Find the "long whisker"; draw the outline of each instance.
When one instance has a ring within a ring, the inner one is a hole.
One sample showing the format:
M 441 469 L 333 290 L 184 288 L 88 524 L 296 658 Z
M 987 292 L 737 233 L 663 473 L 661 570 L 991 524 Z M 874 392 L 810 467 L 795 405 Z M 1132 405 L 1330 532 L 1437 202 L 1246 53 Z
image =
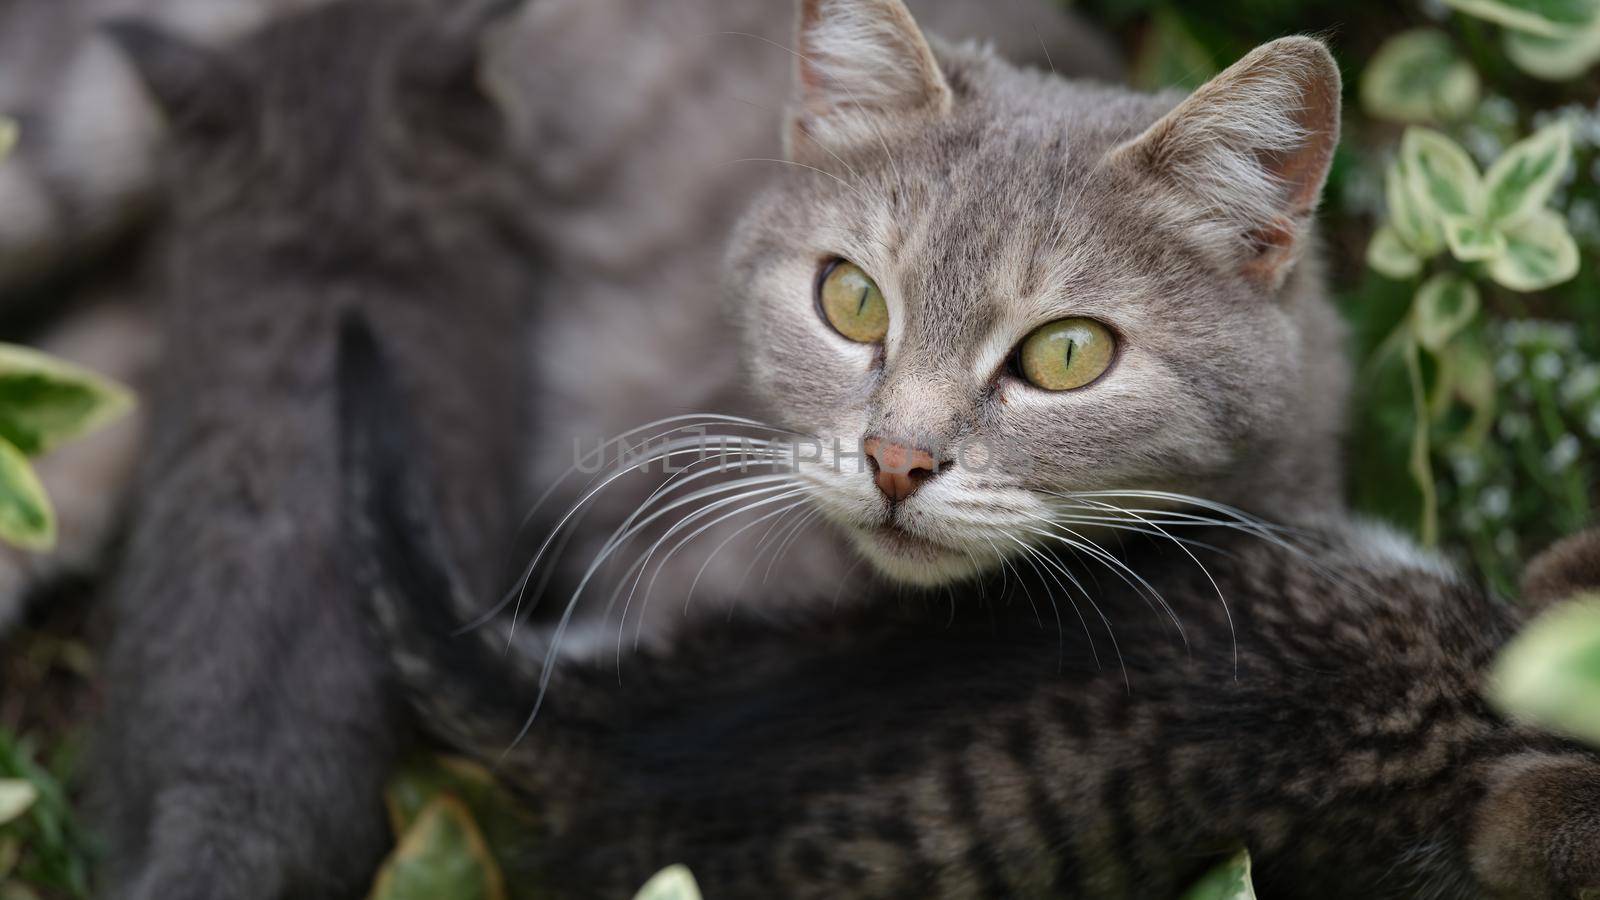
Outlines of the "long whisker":
M 657 435 L 656 440 L 675 431 L 701 429 L 696 437 L 674 439 L 610 472 L 597 487 L 593 483 L 607 473 L 598 473 L 590 483 L 590 489 L 571 507 L 552 530 L 526 567 L 514 587 L 499 603 L 461 630 L 467 630 L 480 626 L 502 611 L 515 598 L 518 616 L 529 579 L 547 553 L 553 540 L 592 499 L 622 477 L 635 472 L 643 471 L 656 462 L 664 462 L 683 455 L 704 454 L 713 439 L 723 441 L 720 455 L 711 459 L 729 460 L 731 454 L 725 442 L 732 438 L 741 442 L 737 458 L 740 466 L 749 466 L 749 459 L 780 459 L 782 454 L 770 451 L 770 441 L 734 435 L 707 435 L 699 425 L 688 425 Z M 657 494 L 674 480 L 675 476 L 658 489 Z
M 1048 567 L 1053 569 L 1068 580 L 1085 600 L 1104 626 L 1116 654 L 1126 687 L 1131 690 L 1131 682 L 1111 622 L 1079 580 L 1064 566 L 1049 555 L 1040 553 L 1036 557 Z M 1072 546 L 1077 546 L 1077 542 L 1044 532 L 1038 532 Z M 1100 664 L 1096 655 L 1096 666 Z M 1088 634 L 1087 624 L 1084 631 Z M 1091 650 L 1093 644 L 1091 639 Z
M 537 695 L 532 710 L 508 749 L 516 747 L 531 728 L 547 694 L 549 683 L 556 667 L 555 662 L 560 649 L 561 641 L 567 630 L 587 582 L 598 569 L 604 559 L 597 559 L 591 566 L 575 590 L 556 626 L 544 659 L 538 685 Z M 749 494 L 723 500 L 716 503 L 734 502 L 775 490 L 783 490 L 784 484 L 754 489 Z M 684 521 L 673 525 L 673 530 L 683 527 Z M 770 479 L 775 476 L 758 476 L 755 480 Z M 696 510 L 696 515 L 705 514 L 707 509 Z
M 807 491 L 803 488 L 797 488 L 791 491 L 757 501 L 724 514 L 701 526 L 680 540 L 659 561 L 647 587 L 636 623 L 634 644 L 636 649 L 641 640 L 645 615 L 655 584 L 661 575 L 667 563 L 685 546 L 710 529 L 728 520 L 752 511 L 759 507 L 805 495 Z M 674 526 L 674 530 L 688 523 L 684 522 Z
M 803 499 L 797 502 L 773 512 L 765 514 L 753 522 L 741 527 L 715 547 L 705 560 L 692 581 L 684 601 L 684 609 L 686 614 L 691 601 L 695 594 L 698 584 L 709 566 L 720 552 L 730 543 L 742 535 L 751 528 L 767 520 L 781 516 L 806 505 L 808 500 Z
M 514 599 L 515 603 L 511 628 L 513 635 L 520 616 L 520 610 L 528 579 L 542 561 L 556 537 L 572 518 L 596 496 L 617 480 L 653 462 L 669 459 L 675 456 L 704 451 L 703 444 L 688 448 L 671 447 L 650 456 L 633 467 L 616 472 L 582 497 L 561 519 L 532 558 L 516 591 L 500 601 L 494 608 L 461 629 L 466 630 L 480 625 L 499 613 Z
M 1054 581 L 1073 608 L 1079 619 L 1091 649 L 1091 655 L 1098 669 L 1099 662 L 1092 635 L 1086 622 L 1066 586 L 1053 572 L 1049 572 L 1049 577 Z M 1007 537 L 1019 546 L 1023 552 L 1022 558 L 1027 562 L 1042 582 L 1048 570 L 1041 568 L 1034 558 L 1041 555 L 1041 551 L 1008 534 Z M 1058 636 L 1058 670 L 1064 662 L 1065 652 L 1063 623 L 1055 596 L 1047 594 L 1055 620 Z

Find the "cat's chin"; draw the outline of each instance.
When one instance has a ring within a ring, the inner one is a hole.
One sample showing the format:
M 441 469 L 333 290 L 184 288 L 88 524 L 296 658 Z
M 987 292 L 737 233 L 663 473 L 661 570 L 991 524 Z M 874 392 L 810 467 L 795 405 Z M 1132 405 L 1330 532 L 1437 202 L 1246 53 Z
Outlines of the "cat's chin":
M 855 547 L 882 575 L 894 581 L 919 586 L 936 586 L 964 579 L 976 573 L 979 565 L 972 555 L 923 538 L 893 526 L 868 529 L 852 528 L 851 535 Z

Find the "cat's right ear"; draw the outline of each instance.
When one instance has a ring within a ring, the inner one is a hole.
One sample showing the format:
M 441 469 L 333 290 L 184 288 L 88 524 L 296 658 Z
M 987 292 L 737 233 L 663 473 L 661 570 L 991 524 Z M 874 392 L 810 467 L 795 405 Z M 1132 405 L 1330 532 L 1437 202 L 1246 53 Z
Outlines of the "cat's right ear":
M 141 19 L 125 18 L 107 21 L 101 29 L 129 60 L 148 92 L 166 118 L 171 128 L 182 136 L 200 138 L 222 137 L 246 127 L 255 100 L 247 78 L 220 53 L 187 41 Z
M 949 112 L 952 94 L 928 42 L 901 0 L 801 0 L 794 93 L 790 107 L 785 149 L 790 160 L 829 169 L 835 157 L 865 145 L 879 145 L 907 123 L 932 120 Z
M 1200 88 L 1141 135 L 1111 151 L 1109 163 L 1129 169 L 1142 184 L 1155 186 L 1149 201 L 1176 223 L 1187 225 L 1219 255 L 1222 264 L 1261 289 L 1272 292 L 1282 284 L 1301 252 L 1339 138 L 1341 77 L 1333 57 L 1319 40 L 1291 36 L 1262 45 Z

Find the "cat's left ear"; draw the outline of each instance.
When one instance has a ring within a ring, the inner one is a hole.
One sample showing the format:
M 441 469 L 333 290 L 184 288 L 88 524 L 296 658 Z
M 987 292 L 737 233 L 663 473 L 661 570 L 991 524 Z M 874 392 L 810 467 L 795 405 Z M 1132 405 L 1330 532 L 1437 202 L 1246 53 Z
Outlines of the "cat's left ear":
M 787 156 L 794 161 L 829 169 L 833 156 L 887 140 L 905 124 L 933 120 L 949 112 L 952 94 L 929 44 L 902 0 L 801 0 L 795 84 L 786 137 Z
M 246 127 L 256 99 L 247 79 L 221 53 L 188 41 L 140 18 L 119 18 L 106 22 L 101 30 L 121 50 L 137 72 L 146 89 L 166 117 L 170 126 L 181 136 L 203 139 L 228 136 Z
M 1339 138 L 1341 77 L 1335 61 L 1322 41 L 1304 37 L 1289 37 L 1266 43 L 1211 80 L 1137 138 L 1111 151 L 1110 163 L 1133 168 L 1139 178 L 1153 181 L 1169 199 L 1173 218 L 1195 226 L 1208 243 L 1216 242 L 1225 258 L 1247 281 L 1265 290 L 1276 291 L 1298 259 Z

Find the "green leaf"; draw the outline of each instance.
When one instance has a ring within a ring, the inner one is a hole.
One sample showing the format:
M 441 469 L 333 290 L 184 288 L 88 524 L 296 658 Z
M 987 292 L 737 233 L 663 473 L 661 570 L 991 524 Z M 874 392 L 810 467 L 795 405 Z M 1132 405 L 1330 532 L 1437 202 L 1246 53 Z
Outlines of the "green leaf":
M 369 900 L 436 900 L 441 897 L 456 900 L 506 900 L 503 876 L 466 807 L 450 795 L 440 795 L 423 809 L 380 870 Z
M 1600 60 L 1600 16 L 1589 27 L 1552 37 L 1507 30 L 1504 35 L 1505 50 L 1512 62 L 1525 72 L 1538 78 L 1554 81 L 1565 81 L 1578 77 Z
M 1449 121 L 1463 117 L 1476 107 L 1480 91 L 1478 74 L 1456 51 L 1449 38 L 1437 29 L 1426 28 L 1403 32 L 1387 41 L 1370 62 L 1361 79 L 1361 101 L 1367 112 L 1377 118 L 1409 123 Z
M 1478 262 L 1494 259 L 1504 252 L 1506 244 L 1505 238 L 1495 229 L 1475 219 L 1455 217 L 1447 217 L 1444 227 L 1446 240 L 1454 257 L 1464 262 Z
M 21 779 L 0 779 L 0 826 L 16 820 L 28 811 L 39 798 L 38 789 L 29 781 Z
M 1490 224 L 1515 225 L 1525 221 L 1545 206 L 1571 161 L 1571 134 L 1566 122 L 1558 122 L 1544 128 L 1509 148 L 1490 168 L 1485 179 L 1485 215 Z
M 1476 286 L 1464 277 L 1450 273 L 1441 273 L 1431 278 L 1418 290 L 1413 307 L 1413 326 L 1417 339 L 1421 346 L 1436 354 L 1440 353 L 1453 337 L 1472 321 L 1480 308 L 1480 297 Z
M 9 442 L 0 439 L 0 539 L 26 550 L 41 552 L 53 548 L 56 538 L 56 526 L 53 508 L 27 457 Z
M 1526 292 L 1542 290 L 1567 281 L 1576 275 L 1580 262 L 1578 249 L 1560 214 L 1548 209 L 1538 211 L 1531 219 L 1505 230 L 1506 250 L 1488 264 L 1488 272 L 1496 282 L 1509 289 Z
M 682 865 L 673 865 L 659 872 L 651 878 L 635 896 L 633 900 L 701 900 L 701 894 L 696 881 L 688 868 Z
M 1504 711 L 1532 723 L 1600 745 L 1600 594 L 1589 594 L 1552 609 L 1529 624 L 1501 654 L 1490 679 L 1489 696 Z
M 1393 225 L 1384 225 L 1375 233 L 1368 246 L 1366 260 L 1373 269 L 1390 278 L 1401 279 L 1413 277 L 1421 271 L 1423 261 L 1407 247 Z
M 1429 210 L 1440 217 L 1476 218 L 1482 207 L 1482 182 L 1475 164 L 1461 147 L 1445 135 L 1429 129 L 1414 126 L 1407 129 L 1402 139 L 1401 151 L 1404 169 L 1414 196 Z
M 36 456 L 99 427 L 125 413 L 133 403 L 132 395 L 125 389 L 87 370 L 32 349 L 15 345 L 0 344 L 0 436 L 28 456 Z
M 1251 879 L 1251 861 L 1247 850 L 1241 850 L 1225 863 L 1213 869 L 1182 896 L 1182 900 L 1255 900 L 1256 896 Z
M 1391 222 L 1401 239 L 1422 259 L 1430 258 L 1443 248 L 1444 240 L 1439 219 L 1414 191 L 1413 179 L 1409 178 L 1403 159 L 1396 159 L 1385 172 L 1385 198 Z
M 1600 12 L 1600 4 L 1595 0 L 1445 0 L 1448 4 L 1470 15 L 1523 32 L 1550 37 L 1557 37 L 1588 25 Z

